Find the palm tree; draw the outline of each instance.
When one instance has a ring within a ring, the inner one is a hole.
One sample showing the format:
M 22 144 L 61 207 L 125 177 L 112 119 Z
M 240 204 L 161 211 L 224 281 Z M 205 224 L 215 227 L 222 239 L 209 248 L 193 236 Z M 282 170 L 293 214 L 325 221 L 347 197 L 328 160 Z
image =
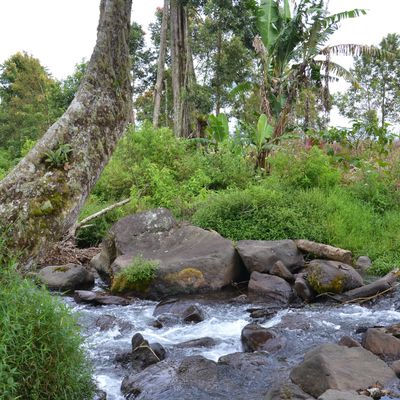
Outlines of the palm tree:
M 353 44 L 345 44 L 332 46 L 326 45 L 330 37 L 339 27 L 339 23 L 345 19 L 358 17 L 365 14 L 366 10 L 356 9 L 329 16 L 323 0 L 301 0 L 294 4 L 293 15 L 290 8 L 289 0 L 261 0 L 258 21 L 259 34 L 254 41 L 254 47 L 260 58 L 262 71 L 261 95 L 262 101 L 262 112 L 266 114 L 274 127 L 273 138 L 277 138 L 283 135 L 297 96 L 300 90 L 312 86 L 320 88 L 325 107 L 330 108 L 329 83 L 335 77 L 343 77 L 348 80 L 354 81 L 349 71 L 340 65 L 333 62 L 330 57 L 337 54 L 348 55 L 357 55 L 367 53 L 377 53 L 377 49 L 373 47 Z

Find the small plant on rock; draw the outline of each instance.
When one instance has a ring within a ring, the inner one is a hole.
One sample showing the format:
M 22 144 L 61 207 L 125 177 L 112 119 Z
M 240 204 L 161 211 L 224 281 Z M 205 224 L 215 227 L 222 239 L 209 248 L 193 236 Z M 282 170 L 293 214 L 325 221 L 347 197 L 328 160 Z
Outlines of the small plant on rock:
M 139 256 L 134 258 L 131 264 L 118 273 L 116 275 L 113 280 L 111 290 L 114 292 L 125 292 L 130 290 L 139 291 L 146 290 L 149 285 L 154 278 L 159 265 L 156 261 L 145 259 L 141 256 Z

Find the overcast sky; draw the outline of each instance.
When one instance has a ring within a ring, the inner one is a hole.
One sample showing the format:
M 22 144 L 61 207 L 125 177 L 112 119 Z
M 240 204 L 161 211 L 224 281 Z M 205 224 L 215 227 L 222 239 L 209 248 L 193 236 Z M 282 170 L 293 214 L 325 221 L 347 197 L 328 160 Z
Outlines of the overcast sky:
M 99 0 L 0 0 L 0 64 L 17 51 L 25 51 L 37 58 L 55 78 L 61 79 L 72 73 L 75 65 L 84 58 L 89 59 L 95 42 L 99 10 Z M 346 43 L 369 44 L 378 44 L 383 37 L 389 33 L 400 33 L 400 25 L 398 21 L 400 13 L 400 1 L 394 0 L 329 0 L 330 13 L 334 13 L 355 8 L 363 8 L 368 10 L 368 14 L 352 20 L 344 21 L 339 29 L 332 38 L 331 44 Z M 139 23 L 145 28 L 153 18 L 156 8 L 163 5 L 163 0 L 133 0 L 132 19 Z M 347 67 L 351 67 L 351 58 L 341 58 L 340 63 Z M 345 88 L 344 84 L 338 84 L 336 90 Z
M 95 42 L 98 17 L 99 0 L 0 0 L 0 64 L 17 51 L 26 51 L 39 59 L 55 77 L 61 79 L 72 73 L 75 64 L 83 58 L 89 58 Z M 369 10 L 367 16 L 363 16 L 351 21 L 345 21 L 331 41 L 337 43 L 377 44 L 387 33 L 396 32 L 400 33 L 400 25 L 398 21 L 400 10 L 400 2 L 395 0 L 330 0 L 329 5 L 332 13 L 355 8 L 364 8 Z M 133 0 L 133 7 L 132 18 L 146 27 L 152 19 L 157 6 L 162 6 L 164 0 Z

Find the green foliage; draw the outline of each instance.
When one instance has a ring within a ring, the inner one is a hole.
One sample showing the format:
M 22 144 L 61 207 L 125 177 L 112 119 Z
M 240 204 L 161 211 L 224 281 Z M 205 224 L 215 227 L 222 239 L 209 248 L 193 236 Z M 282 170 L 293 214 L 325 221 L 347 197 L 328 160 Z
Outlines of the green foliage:
M 338 184 L 340 180 L 340 172 L 331 164 L 330 159 L 322 150 L 314 146 L 310 150 L 300 149 L 295 147 L 283 149 L 272 156 L 269 161 L 271 165 L 271 175 L 279 178 L 281 182 L 291 187 L 305 189 L 314 187 L 329 188 Z
M 45 162 L 52 166 L 58 168 L 63 166 L 67 163 L 72 152 L 72 148 L 71 145 L 67 144 L 61 144 L 57 149 L 52 151 L 46 152 L 46 157 Z
M 91 367 L 88 362 L 82 346 L 83 342 L 76 322 L 67 307 L 56 298 L 51 296 L 45 289 L 38 289 L 29 281 L 22 279 L 11 267 L 4 264 L 4 260 L 0 255 L 0 396 L 2 400 L 54 400 L 89 400 L 93 399 L 94 385 L 91 378 Z M 2 248 L 0 253 L 7 250 Z
M 119 272 L 114 278 L 112 284 L 111 290 L 114 292 L 123 292 L 131 290 L 145 290 L 154 278 L 157 270 L 159 266 L 158 262 L 144 259 L 142 256 L 139 256 L 134 258 L 131 264 Z
M 336 187 L 331 190 L 316 187 L 309 189 L 290 188 L 277 184 L 274 179 L 268 178 L 261 185 L 253 186 L 245 190 L 233 190 L 215 194 L 199 205 L 192 219 L 195 224 L 207 229 L 212 229 L 233 240 L 252 239 L 268 240 L 304 238 L 352 250 L 355 256 L 368 255 L 373 259 L 373 272 L 386 273 L 400 264 L 400 252 L 397 244 L 399 239 L 400 219 L 397 211 L 391 211 L 384 214 L 377 213 L 371 205 L 361 202 L 345 189 Z
M 229 126 L 227 116 L 222 113 L 216 116 L 209 114 L 208 121 L 208 128 L 207 130 L 210 135 L 212 139 L 215 143 L 219 143 L 224 141 L 228 139 L 229 135 Z

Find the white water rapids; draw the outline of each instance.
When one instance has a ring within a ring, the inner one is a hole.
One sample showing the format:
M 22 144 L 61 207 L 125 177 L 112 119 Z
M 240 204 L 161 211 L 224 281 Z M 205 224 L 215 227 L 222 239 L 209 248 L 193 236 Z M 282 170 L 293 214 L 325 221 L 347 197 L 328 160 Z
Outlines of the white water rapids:
M 166 348 L 167 356 L 180 357 L 197 354 L 216 361 L 220 356 L 235 352 L 241 351 L 240 334 L 245 325 L 254 321 L 246 310 L 253 305 L 216 302 L 201 306 L 206 315 L 205 320 L 197 324 L 180 324 L 159 329 L 152 326 L 154 319 L 152 315 L 156 302 L 138 301 L 128 306 L 107 306 L 95 307 L 88 305 L 78 305 L 71 299 L 66 299 L 67 303 L 78 313 L 86 339 L 86 346 L 95 367 L 95 378 L 100 389 L 106 391 L 108 400 L 125 400 L 120 391 L 121 382 L 126 372 L 121 365 L 115 363 L 115 356 L 119 353 L 129 352 L 131 348 L 131 337 L 139 331 L 149 342 L 158 342 Z M 370 308 L 357 305 L 333 306 L 317 305 L 301 308 L 281 310 L 272 318 L 261 324 L 265 327 L 274 327 L 287 341 L 285 348 L 279 352 L 279 367 L 284 375 L 288 375 L 291 368 L 302 360 L 305 352 L 318 344 L 337 341 L 346 334 L 360 340 L 361 335 L 354 332 L 359 328 L 400 323 L 400 313 L 397 309 L 396 298 L 382 300 Z M 202 348 L 180 349 L 173 347 L 179 343 L 204 337 L 211 337 L 218 342 L 213 348 Z M 105 318 L 113 321 L 108 329 L 100 329 L 101 321 Z

